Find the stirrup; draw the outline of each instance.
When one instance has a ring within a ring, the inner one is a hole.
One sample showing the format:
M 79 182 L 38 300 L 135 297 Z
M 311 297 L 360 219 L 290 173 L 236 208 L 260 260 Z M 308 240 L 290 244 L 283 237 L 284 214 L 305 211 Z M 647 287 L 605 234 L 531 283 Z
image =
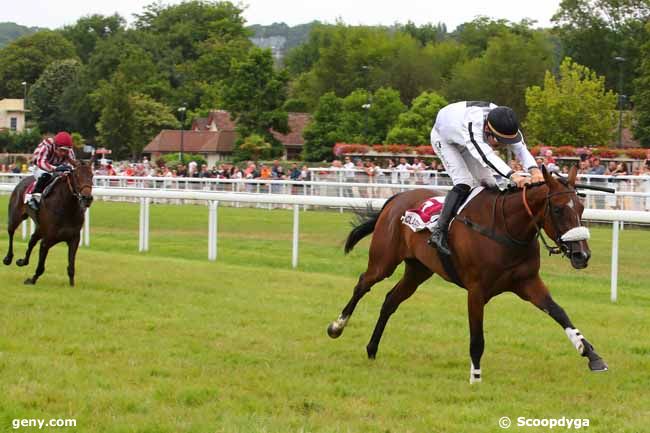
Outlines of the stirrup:
M 447 255 L 451 255 L 451 252 L 448 246 L 447 237 L 447 233 L 437 227 L 432 232 L 428 242 L 429 245 L 436 248 L 441 253 Z

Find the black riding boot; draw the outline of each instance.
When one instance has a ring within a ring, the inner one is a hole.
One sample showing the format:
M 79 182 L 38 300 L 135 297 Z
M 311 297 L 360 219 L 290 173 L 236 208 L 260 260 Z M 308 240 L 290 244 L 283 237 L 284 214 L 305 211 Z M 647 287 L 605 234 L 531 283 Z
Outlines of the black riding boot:
M 49 174 L 42 174 L 38 179 L 33 191 L 32 192 L 32 196 L 27 205 L 35 211 L 38 211 L 40 206 L 40 201 L 42 193 L 52 176 Z
M 455 185 L 447 194 L 441 214 L 431 234 L 428 244 L 437 248 L 439 252 L 451 256 L 451 252 L 448 245 L 448 230 L 450 220 L 455 216 L 458 209 L 462 204 L 470 192 L 470 187 L 464 184 Z

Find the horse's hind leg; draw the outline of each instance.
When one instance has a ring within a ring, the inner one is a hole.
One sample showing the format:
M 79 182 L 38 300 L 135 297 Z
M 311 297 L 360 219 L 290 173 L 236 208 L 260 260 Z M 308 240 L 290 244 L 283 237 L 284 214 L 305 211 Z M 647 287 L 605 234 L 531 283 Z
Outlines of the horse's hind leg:
M 399 263 L 396 259 L 388 263 L 386 255 L 380 260 L 374 260 L 371 254 L 371 258 L 369 261 L 369 265 L 366 271 L 360 275 L 358 282 L 353 291 L 353 295 L 342 311 L 338 318 L 329 325 L 327 329 L 328 335 L 332 338 L 338 338 L 342 333 L 346 325 L 356 306 L 363 296 L 370 291 L 371 287 L 378 282 L 390 276 L 394 271 Z
M 12 261 L 14 256 L 13 247 L 13 240 L 15 231 L 22 222 L 24 220 L 27 218 L 27 214 L 19 211 L 10 209 L 9 214 L 8 229 L 7 227 L 9 242 L 9 246 L 8 251 L 6 255 L 3 260 L 4 265 L 10 265 Z
M 41 243 L 39 253 L 39 259 L 37 267 L 34 276 L 31 278 L 26 279 L 24 283 L 30 285 L 35 284 L 38 278 L 44 273 L 45 269 L 45 263 L 49 250 L 54 244 L 50 242 L 49 243 L 46 237 Z
M 31 235 L 25 255 L 24 259 L 19 259 L 15 262 L 17 266 L 24 266 L 28 265 L 31 254 L 34 247 L 42 237 L 39 228 Z
M 410 297 L 421 283 L 430 278 L 433 273 L 420 262 L 414 259 L 408 259 L 405 261 L 406 267 L 405 272 L 402 278 L 387 295 L 380 311 L 380 315 L 371 338 L 367 346 L 367 353 L 369 358 L 375 359 L 379 343 L 388 320 L 402 302 Z
M 72 239 L 68 241 L 68 266 L 67 270 L 69 278 L 70 285 L 74 287 L 75 265 L 75 261 L 77 250 L 79 245 L 80 239 L 79 234 Z
M 545 284 L 538 277 L 527 282 L 522 287 L 523 293 L 518 293 L 519 296 L 529 301 L 552 317 L 564 330 L 570 340 L 580 354 L 589 359 L 589 366 L 590 370 L 597 372 L 609 370 L 607 364 L 596 352 L 593 347 L 583 336 L 579 330 L 575 328 L 565 311 L 553 300 Z

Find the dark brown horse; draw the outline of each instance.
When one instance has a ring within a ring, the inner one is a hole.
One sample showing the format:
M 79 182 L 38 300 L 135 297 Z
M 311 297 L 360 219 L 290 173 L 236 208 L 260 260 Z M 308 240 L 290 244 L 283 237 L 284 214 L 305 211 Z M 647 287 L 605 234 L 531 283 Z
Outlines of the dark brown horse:
M 44 193 L 39 211 L 35 212 L 24 203 L 24 192 L 35 179 L 31 176 L 23 179 L 16 187 L 12 193 L 9 204 L 8 232 L 9 236 L 9 249 L 3 261 L 4 265 L 10 265 L 13 259 L 13 242 L 14 232 L 22 222 L 29 217 L 33 219 L 36 225 L 35 231 L 30 237 L 24 258 L 15 261 L 18 266 L 28 266 L 31 253 L 36 244 L 41 241 L 38 264 L 34 276 L 25 280 L 25 284 L 35 284 L 37 280 L 43 273 L 45 269 L 45 263 L 49 250 L 56 244 L 60 242 L 66 242 L 68 246 L 68 273 L 70 285 L 74 286 L 75 264 L 75 259 L 80 239 L 80 231 L 83 225 L 85 211 L 91 204 L 93 199 L 92 195 L 93 175 L 91 163 L 75 162 L 74 166 L 70 172 L 56 175 Z
M 503 292 L 510 291 L 549 314 L 563 329 L 580 354 L 588 359 L 591 371 L 605 371 L 608 367 L 591 345 L 573 325 L 565 312 L 552 298 L 548 289 L 540 277 L 540 251 L 538 237 L 542 230 L 559 245 L 554 249 L 569 257 L 574 268 L 585 268 L 591 255 L 587 242 L 589 230 L 581 226 L 582 205 L 575 190 L 577 167 L 573 167 L 567 180 L 554 178 L 544 169 L 545 182 L 504 192 L 486 189 L 473 199 L 452 223 L 449 240 L 453 253 L 451 260 L 462 285 L 467 289 L 470 336 L 470 384 L 481 380 L 480 360 L 484 350 L 483 319 L 484 307 L 491 298 Z M 402 302 L 409 298 L 419 285 L 436 273 L 449 281 L 454 280 L 445 269 L 436 250 L 427 244 L 428 231 L 414 232 L 399 221 L 407 209 L 415 208 L 432 195 L 432 191 L 419 189 L 397 194 L 387 201 L 381 211 L 354 228 L 347 238 L 345 252 L 350 251 L 359 240 L 373 232 L 367 270 L 361 275 L 351 298 L 338 318 L 328 326 L 328 334 L 333 338 L 340 336 L 360 299 L 378 282 L 390 276 L 401 262 L 405 262 L 405 272 L 402 278 L 387 294 L 372 336 L 367 346 L 368 358 L 375 358 L 381 337 L 388 320 Z

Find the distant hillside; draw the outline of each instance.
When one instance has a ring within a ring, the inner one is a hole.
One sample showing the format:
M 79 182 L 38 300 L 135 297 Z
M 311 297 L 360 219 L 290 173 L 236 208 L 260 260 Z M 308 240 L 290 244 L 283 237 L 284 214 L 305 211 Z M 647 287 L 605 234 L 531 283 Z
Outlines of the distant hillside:
M 24 26 L 11 22 L 0 22 L 0 48 L 6 45 L 13 40 L 21 36 L 37 32 L 45 29 L 37 27 L 28 27 Z
M 255 33 L 251 40 L 255 45 L 264 48 L 271 48 L 273 54 L 276 59 L 281 60 L 289 50 L 307 41 L 311 29 L 318 21 L 299 25 L 291 27 L 284 23 L 275 23 L 266 26 L 260 25 L 254 25 L 247 27 Z

